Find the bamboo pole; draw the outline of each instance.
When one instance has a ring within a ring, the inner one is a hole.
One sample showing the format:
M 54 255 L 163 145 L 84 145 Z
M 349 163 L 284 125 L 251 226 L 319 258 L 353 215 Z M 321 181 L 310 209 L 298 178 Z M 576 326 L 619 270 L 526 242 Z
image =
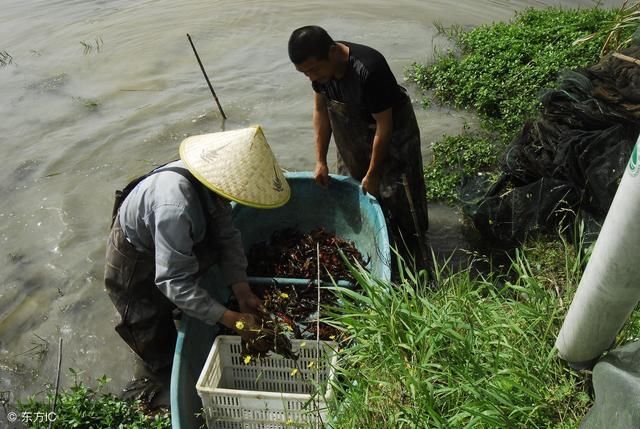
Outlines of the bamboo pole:
M 190 36 L 187 32 L 187 37 L 195 55 L 205 79 L 214 98 L 218 108 L 222 116 L 226 121 L 227 117 L 224 112 L 216 94 L 201 61 L 197 51 Z

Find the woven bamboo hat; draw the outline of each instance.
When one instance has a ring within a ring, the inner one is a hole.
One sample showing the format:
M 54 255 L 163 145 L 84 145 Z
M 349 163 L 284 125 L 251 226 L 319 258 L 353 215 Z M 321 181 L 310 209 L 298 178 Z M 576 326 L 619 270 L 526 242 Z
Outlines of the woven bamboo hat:
M 275 208 L 286 204 L 290 197 L 290 188 L 259 125 L 248 128 L 188 137 L 180 144 L 180 157 L 194 176 L 207 187 L 218 194 L 244 205 L 259 208 Z

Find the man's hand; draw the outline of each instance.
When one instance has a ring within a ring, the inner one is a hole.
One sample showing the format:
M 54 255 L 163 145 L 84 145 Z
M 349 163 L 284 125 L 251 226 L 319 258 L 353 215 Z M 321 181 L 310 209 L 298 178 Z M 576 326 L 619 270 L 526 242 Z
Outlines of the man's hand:
M 315 168 L 315 180 L 317 184 L 321 186 L 326 188 L 329 183 L 329 177 L 328 168 L 327 164 L 322 162 L 318 161 Z
M 379 189 L 384 170 L 384 166 L 387 160 L 393 129 L 393 120 L 392 107 L 381 112 L 372 114 L 376 122 L 376 132 L 373 139 L 372 152 L 369 168 L 365 176 L 362 180 L 362 187 L 364 192 L 375 196 L 379 196 Z
M 367 175 L 363 178 L 361 183 L 363 191 L 377 197 L 379 194 L 380 179 L 377 175 L 373 174 L 367 173 Z
M 262 304 L 262 300 L 255 295 L 252 291 L 248 283 L 243 282 L 232 285 L 232 289 L 235 296 L 238 302 L 240 311 L 242 313 L 250 313 L 257 314 L 263 310 Z

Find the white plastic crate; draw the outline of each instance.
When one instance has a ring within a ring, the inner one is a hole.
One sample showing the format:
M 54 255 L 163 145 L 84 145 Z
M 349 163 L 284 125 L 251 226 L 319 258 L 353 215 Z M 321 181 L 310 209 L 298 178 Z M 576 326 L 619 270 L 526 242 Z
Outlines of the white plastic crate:
M 327 416 L 325 399 L 329 399 L 333 394 L 328 382 L 333 376 L 337 357 L 335 353 L 336 344 L 332 342 L 320 342 L 319 347 L 317 341 L 292 340 L 292 350 L 300 355 L 297 362 L 274 354 L 266 358 L 252 359 L 249 364 L 245 364 L 241 351 L 241 341 L 239 336 L 217 336 L 196 385 L 198 393 L 201 398 L 208 428 L 243 429 L 319 428 Z M 314 394 L 318 389 L 318 385 L 325 394 Z M 299 372 L 291 375 L 296 367 Z

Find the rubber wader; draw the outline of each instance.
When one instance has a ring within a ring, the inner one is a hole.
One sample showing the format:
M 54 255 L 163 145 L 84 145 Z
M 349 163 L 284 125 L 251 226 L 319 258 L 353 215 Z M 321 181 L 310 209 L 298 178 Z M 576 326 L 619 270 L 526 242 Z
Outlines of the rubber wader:
M 114 220 L 107 245 L 105 275 L 105 283 L 106 289 L 120 316 L 115 329 L 132 350 L 142 359 L 149 370 L 156 372 L 171 367 L 177 334 L 173 320 L 176 307 L 155 285 L 155 262 L 153 252 L 140 252 L 126 239 L 117 215 L 119 204 L 114 209 Z M 218 253 L 207 244 L 212 243 L 215 226 L 209 221 L 204 239 L 193 248 L 199 264 L 198 278 L 218 260 Z M 197 191 L 199 202 L 205 212 L 205 218 L 212 219 L 208 211 L 203 186 L 184 168 L 165 168 L 187 178 Z
M 428 268 L 428 255 L 422 255 L 419 242 L 428 243 L 426 233 L 428 229 L 428 212 L 420 143 L 420 132 L 409 97 L 404 92 L 405 100 L 401 106 L 393 111 L 393 131 L 388 153 L 385 162 L 377 198 L 380 203 L 386 219 L 392 242 L 406 261 L 415 261 L 417 269 Z M 369 168 L 376 125 L 368 120 L 366 114 L 355 106 L 332 100 L 326 99 L 327 110 L 337 148 L 338 173 L 350 176 L 359 181 L 363 179 Z M 407 178 L 418 225 L 416 227 L 402 179 L 404 173 Z

